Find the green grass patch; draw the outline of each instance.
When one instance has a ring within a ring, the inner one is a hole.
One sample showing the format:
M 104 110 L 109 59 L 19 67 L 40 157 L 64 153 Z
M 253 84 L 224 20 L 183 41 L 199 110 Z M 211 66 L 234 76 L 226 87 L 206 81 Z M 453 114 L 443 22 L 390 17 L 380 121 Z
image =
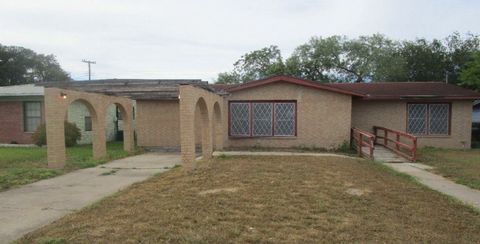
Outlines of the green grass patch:
M 451 149 L 423 148 L 418 151 L 418 162 L 429 165 L 434 167 L 433 171 L 453 180 L 458 183 L 468 186 L 475 189 L 480 189 L 480 149 L 459 150 Z
M 47 151 L 46 147 L 17 148 L 15 147 L 0 147 L 0 191 L 8 189 L 17 186 L 31 183 L 40 180 L 49 178 L 69 172 L 74 170 L 92 167 L 105 163 L 112 160 L 129 156 L 129 153 L 123 150 L 123 142 L 109 142 L 107 145 L 107 157 L 99 160 L 94 160 L 92 154 L 92 145 L 78 145 L 74 147 L 67 148 L 67 161 L 64 169 L 49 169 L 47 166 Z M 140 153 L 138 150 L 134 153 Z

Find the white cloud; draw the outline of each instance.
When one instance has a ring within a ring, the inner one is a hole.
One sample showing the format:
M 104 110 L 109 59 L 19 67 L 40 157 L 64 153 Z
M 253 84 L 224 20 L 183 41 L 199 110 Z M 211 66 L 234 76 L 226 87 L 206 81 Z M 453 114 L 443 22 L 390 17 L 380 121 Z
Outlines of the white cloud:
M 383 1 L 379 0 L 361 1 L 264 0 L 238 1 L 205 0 L 201 1 L 120 1 L 116 0 L 90 1 L 81 0 L 57 1 L 5 1 L 0 2 L 0 43 L 7 45 L 20 45 L 42 53 L 55 54 L 63 67 L 78 79 L 86 78 L 86 65 L 80 62 L 83 58 L 96 60 L 97 64 L 93 66 L 93 78 L 200 78 L 210 81 L 219 72 L 230 70 L 233 62 L 246 52 L 273 44 L 278 45 L 286 56 L 296 47 L 315 35 L 342 35 L 355 36 L 376 33 L 383 33 L 396 39 L 412 39 L 416 37 L 442 38 L 454 31 L 479 33 L 478 17 L 480 13 L 480 2 L 471 0 L 451 1 L 425 0 Z

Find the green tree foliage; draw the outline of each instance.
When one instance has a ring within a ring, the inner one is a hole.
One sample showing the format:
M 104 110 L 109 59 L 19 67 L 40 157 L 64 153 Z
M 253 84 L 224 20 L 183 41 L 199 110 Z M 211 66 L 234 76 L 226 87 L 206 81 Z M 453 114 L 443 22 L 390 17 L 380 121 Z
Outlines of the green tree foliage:
M 77 141 L 81 139 L 81 134 L 80 130 L 76 125 L 76 124 L 65 121 L 64 123 L 65 143 L 66 147 L 71 147 L 77 145 Z M 33 141 L 37 146 L 41 146 L 46 145 L 47 141 L 46 140 L 46 128 L 45 124 L 41 124 L 32 136 Z
M 61 68 L 54 55 L 48 55 L 38 54 L 31 50 L 22 47 L 14 46 L 6 46 L 0 45 L 0 86 L 23 84 L 48 81 L 59 81 L 70 80 L 69 75 Z
M 480 91 L 480 52 L 476 52 L 476 53 L 471 56 L 473 56 L 471 60 L 467 63 L 465 68 L 461 71 L 459 75 L 459 79 L 461 82 L 460 84 L 467 87 Z
M 301 45 L 295 49 L 293 53 L 286 61 L 286 73 L 290 75 L 316 81 L 328 81 L 335 78 L 331 72 L 339 62 L 339 57 L 342 50 L 341 44 L 344 37 L 338 36 L 334 36 L 326 38 L 318 37 L 313 37 L 308 43 Z
M 324 82 L 354 82 L 377 81 L 442 81 L 448 77 L 449 83 L 459 83 L 459 74 L 471 57 L 472 53 L 478 51 L 480 40 L 477 36 L 470 34 L 463 36 L 455 32 L 443 40 L 433 39 L 434 40 L 421 39 L 402 41 L 391 40 L 383 35 L 377 34 L 350 39 L 344 36 L 318 37 L 311 38 L 308 42 L 297 47 L 290 56 L 283 63 L 279 47 L 273 46 L 248 53 L 235 63 L 233 71 L 219 74 L 218 81 L 222 83 L 238 83 L 261 78 L 274 74 L 287 74 L 301 78 Z
M 261 49 L 253 51 L 246 54 L 242 56 L 239 60 L 234 63 L 234 67 L 233 71 L 229 72 L 221 73 L 217 79 L 217 83 L 238 83 L 253 80 L 259 79 L 267 76 L 279 74 L 283 74 L 285 68 L 281 54 L 281 53 L 277 46 L 272 46 Z
M 405 63 L 398 50 L 398 43 L 391 40 L 380 34 L 376 34 L 371 36 L 360 36 L 359 38 L 350 40 L 346 39 L 342 44 L 342 51 L 339 56 L 338 63 L 335 67 L 340 81 L 347 82 L 353 81 L 356 82 L 361 82 L 375 80 L 379 80 L 388 81 L 397 79 L 403 76 L 405 69 Z

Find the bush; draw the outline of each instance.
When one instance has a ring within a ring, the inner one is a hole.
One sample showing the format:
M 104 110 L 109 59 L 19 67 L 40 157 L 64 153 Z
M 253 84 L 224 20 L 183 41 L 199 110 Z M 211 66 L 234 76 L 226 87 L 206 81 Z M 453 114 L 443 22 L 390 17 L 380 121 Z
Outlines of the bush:
M 77 141 L 81 139 L 81 135 L 80 130 L 74 123 L 70 123 L 66 121 L 65 120 L 64 126 L 65 130 L 65 144 L 68 148 L 69 147 L 77 145 Z M 41 146 L 46 145 L 46 129 L 45 124 L 41 124 L 37 129 L 35 132 L 32 137 L 33 141 L 37 146 Z

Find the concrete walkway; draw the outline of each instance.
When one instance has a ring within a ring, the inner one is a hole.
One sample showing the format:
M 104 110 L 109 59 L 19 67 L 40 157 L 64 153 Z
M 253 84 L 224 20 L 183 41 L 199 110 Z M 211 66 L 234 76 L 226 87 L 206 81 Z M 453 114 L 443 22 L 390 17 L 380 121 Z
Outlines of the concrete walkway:
M 267 152 L 269 151 L 257 151 L 259 152 L 251 151 L 215 151 L 214 153 L 213 151 L 213 156 L 227 155 L 228 156 L 311 156 L 332 157 L 337 157 L 354 159 L 358 159 L 360 158 L 350 156 L 332 153 L 314 153 L 292 152 L 284 152 L 278 151 L 280 152 L 273 151 Z
M 136 182 L 142 181 L 157 173 L 165 171 L 181 162 L 180 155 L 153 153 L 149 153 L 113 161 L 109 163 L 92 168 L 79 170 L 57 177 L 37 182 L 4 192 L 0 192 L 0 243 L 9 243 L 25 234 L 51 222 L 67 214 L 80 209 L 120 190 Z
M 478 190 L 472 189 L 466 186 L 455 183 L 441 176 L 432 173 L 425 170 L 431 168 L 430 166 L 418 163 L 384 163 L 397 171 L 408 174 L 414 177 L 421 183 L 432 189 L 453 197 L 459 200 L 480 210 L 480 191 Z

